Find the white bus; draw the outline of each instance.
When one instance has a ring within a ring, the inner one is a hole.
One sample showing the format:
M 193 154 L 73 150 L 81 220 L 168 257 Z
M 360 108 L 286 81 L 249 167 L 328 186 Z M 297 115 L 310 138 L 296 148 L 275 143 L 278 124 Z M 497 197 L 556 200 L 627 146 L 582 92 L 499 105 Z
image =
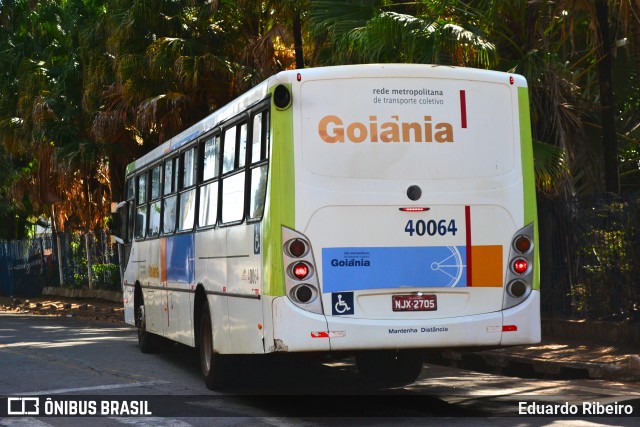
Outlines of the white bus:
M 127 171 L 127 201 L 118 204 L 126 322 L 136 326 L 142 352 L 152 351 L 159 336 L 200 349 L 202 371 L 209 389 L 225 385 L 233 355 L 284 352 L 314 352 L 353 354 L 362 374 L 412 382 L 421 370 L 423 349 L 477 346 L 504 346 L 541 341 L 537 219 L 528 93 L 525 78 L 515 74 L 445 66 L 396 64 L 342 66 L 285 71 L 272 77 L 126 167 Z

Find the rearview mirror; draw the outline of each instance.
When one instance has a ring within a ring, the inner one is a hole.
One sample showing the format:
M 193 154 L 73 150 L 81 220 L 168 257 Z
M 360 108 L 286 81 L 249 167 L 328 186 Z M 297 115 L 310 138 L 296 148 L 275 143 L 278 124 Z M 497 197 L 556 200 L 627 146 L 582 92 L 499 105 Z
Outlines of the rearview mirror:
M 127 226 L 127 203 L 128 202 L 124 201 L 117 204 L 113 203 L 112 206 L 112 212 L 109 223 L 109 227 L 110 233 L 114 238 L 117 243 L 124 244 L 127 233 L 126 234 Z

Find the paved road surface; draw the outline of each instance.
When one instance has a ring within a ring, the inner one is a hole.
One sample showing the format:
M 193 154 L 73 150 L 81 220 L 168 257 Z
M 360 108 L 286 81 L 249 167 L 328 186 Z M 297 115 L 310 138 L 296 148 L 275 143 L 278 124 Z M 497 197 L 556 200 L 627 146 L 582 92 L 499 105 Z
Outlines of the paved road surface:
M 234 387 L 222 393 L 212 392 L 205 387 L 200 375 L 197 352 L 182 346 L 174 346 L 161 354 L 145 355 L 138 351 L 135 332 L 130 326 L 84 322 L 73 319 L 0 314 L 0 395 L 5 397 L 0 404 L 7 405 L 7 397 L 38 397 L 43 402 L 47 397 L 58 403 L 71 400 L 96 401 L 98 406 L 104 401 L 146 402 L 151 414 L 139 417 L 111 416 L 90 418 L 80 417 L 8 417 L 5 406 L 0 408 L 0 426 L 111 426 L 134 425 L 140 426 L 243 425 L 345 425 L 410 425 L 423 424 L 433 417 L 445 417 L 448 425 L 512 425 L 531 426 L 564 424 L 568 420 L 521 416 L 518 411 L 531 409 L 534 402 L 582 409 L 584 405 L 604 405 L 622 411 L 631 408 L 635 417 L 606 416 L 596 417 L 572 417 L 571 425 L 639 425 L 640 418 L 640 384 L 587 380 L 550 380 L 514 378 L 425 364 L 420 378 L 413 384 L 402 387 L 389 388 L 363 383 L 358 376 L 351 359 L 324 363 L 313 363 L 289 357 L 271 358 L 245 357 L 240 361 L 243 368 Z M 535 406 L 546 410 L 550 406 Z

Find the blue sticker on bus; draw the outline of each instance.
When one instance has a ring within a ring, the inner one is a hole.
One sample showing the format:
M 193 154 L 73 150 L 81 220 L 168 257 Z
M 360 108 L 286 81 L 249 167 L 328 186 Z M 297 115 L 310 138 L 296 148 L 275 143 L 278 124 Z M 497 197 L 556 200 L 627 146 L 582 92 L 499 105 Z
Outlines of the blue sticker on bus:
M 342 292 L 338 293 L 332 293 L 332 315 L 353 315 L 355 311 L 354 308 L 354 292 Z
M 174 283 L 191 284 L 195 284 L 195 249 L 194 234 L 181 234 L 162 239 L 160 239 L 165 241 L 166 247 L 166 259 L 165 263 L 166 267 L 166 277 L 168 281 Z
M 254 225 L 254 254 L 260 254 L 261 248 L 261 225 L 262 224 L 258 223 Z
M 323 248 L 322 253 L 323 292 L 338 292 L 346 290 L 359 290 L 410 287 L 467 287 L 466 260 L 466 246 L 431 246 L 429 247 L 359 247 Z

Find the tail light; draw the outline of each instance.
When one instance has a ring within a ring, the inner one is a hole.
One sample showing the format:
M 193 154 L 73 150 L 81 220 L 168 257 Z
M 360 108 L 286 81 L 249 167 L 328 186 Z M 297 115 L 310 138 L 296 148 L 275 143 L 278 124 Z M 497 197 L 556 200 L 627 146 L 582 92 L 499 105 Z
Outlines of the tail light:
M 293 304 L 305 310 L 320 314 L 322 314 L 322 304 L 320 296 L 320 290 L 319 283 L 316 273 L 315 262 L 309 240 L 303 234 L 283 226 L 282 230 L 283 252 L 283 258 L 285 270 L 285 281 L 286 295 Z
M 311 276 L 312 267 L 306 262 L 303 261 L 301 262 L 294 263 L 289 266 L 289 273 L 294 280 L 302 281 Z
M 529 269 L 529 265 L 526 259 L 522 258 L 518 258 L 514 260 L 512 264 L 512 268 L 513 272 L 519 275 L 525 274 L 528 270 Z
M 509 268 L 507 269 L 506 286 L 503 302 L 503 310 L 517 305 L 524 301 L 530 295 L 532 288 L 534 265 L 534 224 L 532 223 L 515 233 L 509 254 Z

